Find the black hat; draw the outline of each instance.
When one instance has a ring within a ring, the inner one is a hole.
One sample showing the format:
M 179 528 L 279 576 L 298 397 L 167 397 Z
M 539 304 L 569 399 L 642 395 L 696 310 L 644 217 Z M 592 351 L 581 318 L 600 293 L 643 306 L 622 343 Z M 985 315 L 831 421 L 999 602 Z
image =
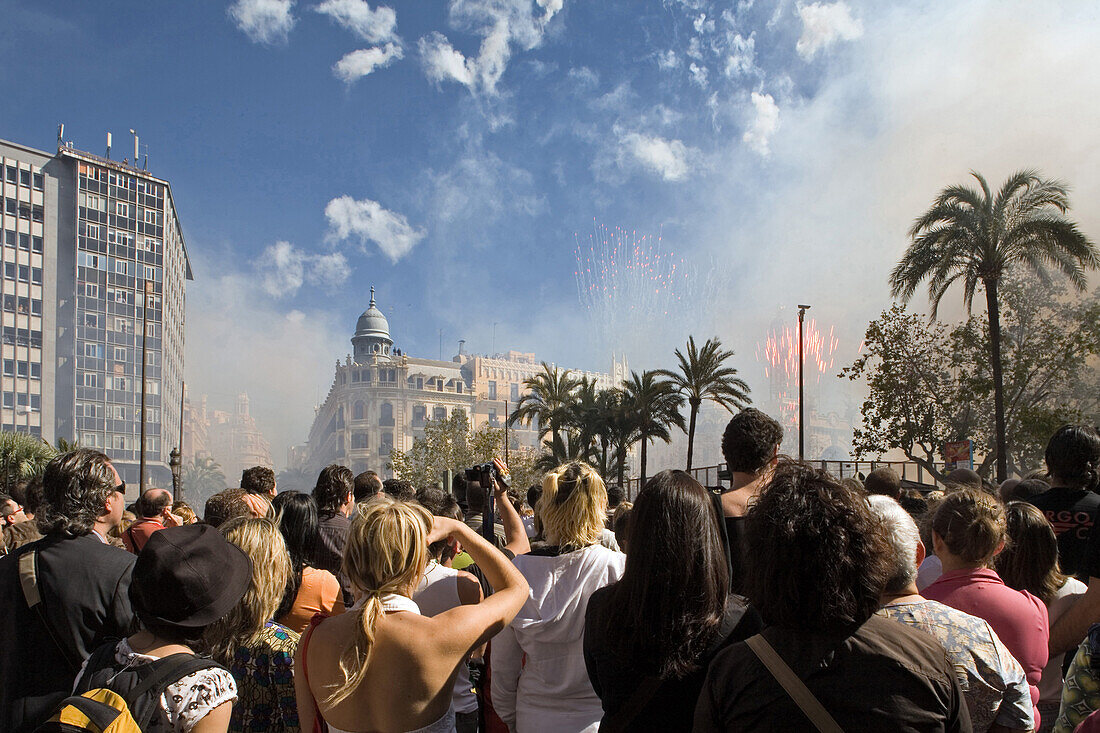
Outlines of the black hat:
M 201 523 L 161 529 L 152 534 L 139 555 L 133 570 L 129 595 L 135 615 L 144 622 L 200 629 L 218 620 L 235 606 L 249 587 L 253 565 L 247 554 L 224 538 L 216 528 Z

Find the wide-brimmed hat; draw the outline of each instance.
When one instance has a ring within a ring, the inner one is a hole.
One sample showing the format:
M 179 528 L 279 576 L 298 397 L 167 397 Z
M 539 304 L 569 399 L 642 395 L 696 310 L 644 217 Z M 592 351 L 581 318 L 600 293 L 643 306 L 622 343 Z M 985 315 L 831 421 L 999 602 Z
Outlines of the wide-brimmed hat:
M 232 609 L 248 589 L 252 573 L 252 562 L 245 552 L 225 539 L 216 528 L 203 524 L 193 524 L 154 531 L 144 546 L 134 566 L 129 595 L 134 612 L 141 621 L 190 628 L 204 627 L 218 620 Z

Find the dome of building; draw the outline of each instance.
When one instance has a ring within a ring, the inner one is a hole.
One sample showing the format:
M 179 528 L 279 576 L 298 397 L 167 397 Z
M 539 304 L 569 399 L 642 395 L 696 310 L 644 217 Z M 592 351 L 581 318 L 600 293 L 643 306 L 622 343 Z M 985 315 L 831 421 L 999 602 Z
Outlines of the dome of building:
M 393 341 L 389 333 L 388 321 L 382 313 L 376 306 L 374 296 L 374 289 L 372 286 L 369 307 L 358 319 L 355 333 L 351 340 L 356 361 L 364 364 L 371 356 L 391 356 Z
M 372 286 L 371 291 L 371 297 L 368 309 L 362 313 L 358 319 L 355 334 L 356 337 L 363 336 L 371 336 L 389 338 L 389 332 L 388 322 L 384 315 L 376 306 L 374 296 L 374 289 Z

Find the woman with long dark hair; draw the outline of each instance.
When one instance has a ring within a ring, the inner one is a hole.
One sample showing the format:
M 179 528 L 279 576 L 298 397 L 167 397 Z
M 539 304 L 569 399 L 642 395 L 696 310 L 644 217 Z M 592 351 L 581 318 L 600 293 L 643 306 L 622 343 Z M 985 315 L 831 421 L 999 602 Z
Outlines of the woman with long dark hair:
M 604 714 L 601 730 L 624 730 L 643 721 L 650 730 L 691 730 L 695 706 L 710 658 L 727 644 L 749 637 L 760 629 L 760 619 L 739 596 L 730 595 L 726 551 L 721 538 L 718 509 L 707 490 L 686 472 L 666 469 L 649 480 L 638 497 L 631 514 L 631 545 L 622 579 L 594 593 L 588 602 L 584 643 L 585 663 L 594 689 L 601 698 Z
M 296 491 L 286 491 L 277 495 L 273 502 L 278 524 L 290 555 L 291 571 L 284 595 L 275 614 L 275 619 L 281 624 L 299 633 L 305 630 L 314 614 L 335 615 L 345 611 L 338 579 L 331 573 L 313 566 L 314 556 L 319 540 L 319 518 L 316 503 L 312 496 Z
M 995 567 L 1005 584 L 1014 590 L 1027 591 L 1038 598 L 1047 606 L 1050 626 L 1088 589 L 1085 584 L 1064 574 L 1060 569 L 1058 557 L 1058 543 L 1054 528 L 1039 509 L 1029 503 L 1018 501 L 1005 505 L 1007 541 L 1003 551 L 995 557 Z M 1058 714 L 1064 681 L 1062 673 L 1065 654 L 1051 655 L 1041 673 L 1038 707 L 1043 720 L 1039 731 L 1053 730 Z

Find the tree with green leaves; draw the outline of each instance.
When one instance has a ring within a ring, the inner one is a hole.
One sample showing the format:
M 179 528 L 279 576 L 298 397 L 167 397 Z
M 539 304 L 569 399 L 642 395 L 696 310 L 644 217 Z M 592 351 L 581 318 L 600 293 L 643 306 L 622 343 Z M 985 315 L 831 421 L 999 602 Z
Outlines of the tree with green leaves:
M 1001 330 L 998 288 L 1009 273 L 1022 266 L 1046 281 L 1052 269 L 1065 275 L 1069 283 L 1080 292 L 1086 286 L 1086 271 L 1100 266 L 1100 257 L 1094 245 L 1065 214 L 1069 207 L 1067 186 L 1060 181 L 1042 178 L 1035 170 L 1022 170 L 1008 177 L 995 196 L 982 175 L 972 171 L 981 191 L 960 184 L 942 189 L 930 208 L 917 219 L 909 230 L 910 245 L 889 278 L 893 295 L 907 302 L 922 282 L 927 281 L 933 317 L 946 291 L 957 281 L 962 282 L 964 302 L 969 310 L 979 286 L 984 290 L 987 304 L 990 360 L 994 397 L 994 422 L 997 481 L 1006 480 L 1008 467 Z
M 305 493 L 311 493 L 316 483 L 318 472 L 310 471 L 303 468 L 286 468 L 277 475 L 276 480 L 277 486 L 279 491 L 293 490 Z
M 472 431 L 467 413 L 455 409 L 448 417 L 439 420 L 427 419 L 421 436 L 414 439 L 412 447 L 408 451 L 390 450 L 390 467 L 396 477 L 408 481 L 418 488 L 429 486 L 444 480 L 447 471 L 456 472 L 491 460 L 496 457 L 504 458 L 505 430 L 485 424 Z M 518 488 L 525 487 L 536 480 L 538 471 L 534 467 L 535 457 L 532 451 L 509 451 L 509 468 L 512 478 L 512 485 Z
M 983 313 L 954 326 L 927 319 L 896 303 L 868 326 L 859 358 L 840 375 L 866 381 L 869 393 L 862 407 L 863 424 L 854 431 L 854 445 L 857 456 L 882 454 L 896 448 L 941 479 L 937 466 L 945 442 L 971 438 L 982 461 L 975 468 L 987 476 L 995 459 L 993 379 L 989 357 L 987 316 Z M 1009 469 L 1019 474 L 1042 467 L 1046 441 L 1060 425 L 1070 422 L 1096 423 L 1100 416 L 1095 359 L 1100 353 L 1100 293 L 1074 298 L 1061 280 L 1045 282 L 1035 276 L 1022 273 L 1008 277 L 1001 286 L 1005 406 Z
M 685 432 L 685 423 L 680 411 L 684 398 L 677 389 L 675 384 L 653 371 L 645 371 L 640 374 L 632 372 L 630 378 L 624 381 L 622 388 L 626 407 L 637 419 L 637 436 L 641 444 L 639 468 L 639 486 L 644 487 L 646 479 L 647 459 L 647 445 L 652 439 L 671 443 L 671 428 L 676 427 Z
M 210 457 L 202 457 L 183 464 L 181 470 L 181 494 L 196 505 L 200 506 L 213 495 L 222 491 L 227 487 L 227 481 L 220 464 Z
M 4 492 L 10 494 L 17 481 L 30 479 L 43 473 L 48 462 L 58 455 L 58 451 L 43 440 L 27 433 L 15 432 L 0 432 L 0 475 L 3 481 Z
M 511 425 L 520 422 L 530 425 L 534 422 L 538 423 L 540 440 L 549 432 L 552 442 L 558 441 L 560 431 L 568 425 L 575 392 L 581 383 L 568 369 L 562 370 L 542 362 L 542 371 L 524 380 L 524 386 L 529 390 L 520 399 L 508 419 Z
M 675 355 L 678 361 L 678 371 L 658 370 L 656 374 L 669 378 L 688 403 L 690 409 L 687 433 L 688 441 L 686 470 L 691 471 L 696 423 L 699 410 L 704 401 L 713 401 L 731 412 L 742 409 L 751 403 L 749 386 L 737 376 L 737 369 L 724 363 L 734 355 L 733 350 L 723 350 L 720 340 L 716 337 L 707 340 L 701 348 L 697 348 L 693 335 L 689 336 L 685 353 L 676 348 Z

